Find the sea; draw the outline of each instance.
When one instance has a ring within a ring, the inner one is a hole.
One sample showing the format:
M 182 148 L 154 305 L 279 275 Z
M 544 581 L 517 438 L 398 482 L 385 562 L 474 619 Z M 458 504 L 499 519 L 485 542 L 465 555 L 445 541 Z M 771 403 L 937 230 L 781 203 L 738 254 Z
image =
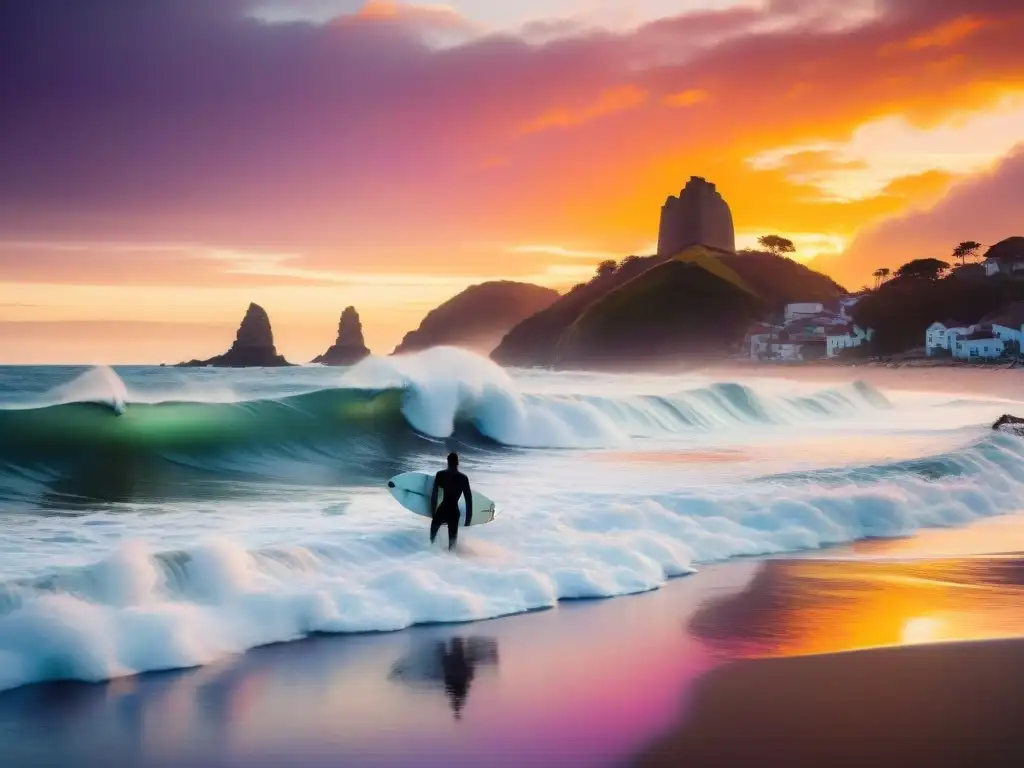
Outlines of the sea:
M 807 552 L 866 539 L 908 537 L 924 529 L 956 527 L 1021 510 L 1024 488 L 1024 440 L 989 428 L 1000 413 L 1021 412 L 1019 399 L 982 393 L 882 387 L 857 378 L 857 368 L 839 380 L 703 371 L 653 375 L 505 369 L 468 351 L 443 347 L 403 357 L 371 358 L 352 368 L 184 369 L 158 367 L 0 367 L 0 690 L 52 680 L 102 681 L 147 671 L 196 668 L 251 649 L 323 633 L 392 632 L 423 624 L 470 622 L 553 607 L 563 601 L 619 597 L 653 590 L 721 561 Z M 401 508 L 387 492 L 387 479 L 406 470 L 437 471 L 453 449 L 474 486 L 498 502 L 495 522 L 462 530 L 456 552 L 448 553 L 444 528 L 433 547 L 428 540 L 428 521 Z

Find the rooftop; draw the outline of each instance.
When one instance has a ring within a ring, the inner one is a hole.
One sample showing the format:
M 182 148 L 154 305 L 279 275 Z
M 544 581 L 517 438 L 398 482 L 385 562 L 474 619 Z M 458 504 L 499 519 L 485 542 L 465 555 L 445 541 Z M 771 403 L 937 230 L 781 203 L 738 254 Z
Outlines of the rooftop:
M 1004 239 L 992 246 L 985 254 L 985 259 L 1019 261 L 1024 261 L 1024 236 L 1015 236 Z
M 964 336 L 962 340 L 967 341 L 998 340 L 997 337 L 992 335 L 991 331 L 977 331 L 968 335 Z

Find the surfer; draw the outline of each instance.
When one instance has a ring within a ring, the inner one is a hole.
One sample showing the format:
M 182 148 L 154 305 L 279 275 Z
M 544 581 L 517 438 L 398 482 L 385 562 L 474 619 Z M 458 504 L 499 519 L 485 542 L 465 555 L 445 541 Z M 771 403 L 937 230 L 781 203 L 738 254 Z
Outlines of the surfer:
M 441 526 L 447 523 L 449 535 L 449 550 L 454 549 L 457 539 L 460 514 L 458 503 L 460 496 L 464 495 L 466 500 L 466 526 L 472 522 L 472 494 L 468 477 L 458 470 L 459 459 L 457 453 L 451 452 L 447 458 L 447 468 L 436 473 L 431 494 L 430 507 L 432 520 L 430 528 L 430 542 L 433 543 Z M 443 491 L 441 502 L 438 506 L 438 491 Z

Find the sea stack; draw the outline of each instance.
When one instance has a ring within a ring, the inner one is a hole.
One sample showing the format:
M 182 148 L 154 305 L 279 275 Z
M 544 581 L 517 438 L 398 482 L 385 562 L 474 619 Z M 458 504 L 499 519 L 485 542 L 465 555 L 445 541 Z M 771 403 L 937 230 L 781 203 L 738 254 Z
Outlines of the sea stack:
M 342 313 L 339 322 L 337 338 L 334 344 L 324 353 L 313 359 L 312 362 L 330 366 L 348 366 L 356 363 L 370 355 L 370 351 L 365 345 L 360 318 L 354 306 L 347 306 Z
M 731 253 L 735 252 L 735 237 L 733 221 L 730 208 L 713 184 L 700 177 L 693 176 L 677 196 L 669 196 L 662 208 L 661 212 L 657 256 L 672 258 L 689 246 L 700 245 Z
M 236 338 L 230 349 L 223 354 L 206 360 L 191 360 L 178 366 L 191 367 L 211 366 L 216 367 L 278 367 L 292 365 L 284 357 L 278 354 L 274 345 L 273 335 L 269 318 L 265 310 L 255 303 L 251 303 L 248 308 L 236 334 Z

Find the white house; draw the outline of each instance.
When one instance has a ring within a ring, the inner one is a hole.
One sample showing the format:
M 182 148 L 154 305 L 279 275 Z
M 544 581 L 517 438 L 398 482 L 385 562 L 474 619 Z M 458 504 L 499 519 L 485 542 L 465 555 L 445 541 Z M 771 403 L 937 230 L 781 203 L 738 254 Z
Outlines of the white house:
M 811 302 L 804 302 L 787 304 L 785 308 L 785 323 L 788 324 L 797 318 L 815 316 L 823 313 L 825 309 L 823 303 Z
M 987 331 L 981 331 L 959 337 L 954 341 L 953 356 L 962 359 L 988 359 L 1000 357 L 1004 350 L 1004 342 Z
M 1000 312 L 983 319 L 981 329 L 987 330 L 990 328 L 993 335 L 1003 340 L 1005 344 L 1015 343 L 1018 351 L 1024 346 L 1024 302 L 1016 302 L 1007 306 Z
M 870 340 L 874 334 L 872 329 L 865 330 L 855 325 L 850 326 L 835 327 L 827 336 L 827 356 L 831 358 L 836 356 L 841 349 L 857 347 Z
M 926 351 L 929 356 L 935 356 L 940 350 L 953 351 L 955 340 L 959 337 L 969 335 L 976 330 L 975 326 L 968 326 L 953 320 L 933 322 L 926 331 Z
M 991 326 L 992 334 L 1004 342 L 1015 342 L 1020 346 L 1022 339 L 1022 331 L 1024 328 L 1020 327 L 1014 328 L 993 322 Z

